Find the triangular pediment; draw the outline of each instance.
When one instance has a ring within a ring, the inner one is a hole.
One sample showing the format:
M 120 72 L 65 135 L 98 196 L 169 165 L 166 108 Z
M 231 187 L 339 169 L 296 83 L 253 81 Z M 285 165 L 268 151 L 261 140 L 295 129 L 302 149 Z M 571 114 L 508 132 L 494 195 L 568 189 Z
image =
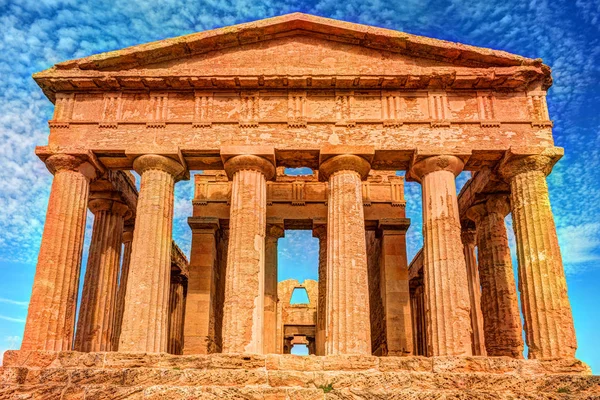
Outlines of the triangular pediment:
M 304 33 L 299 33 L 294 35 L 222 49 L 200 54 L 128 68 L 128 72 L 142 75 L 167 76 L 260 76 L 278 75 L 287 76 L 323 75 L 342 76 L 358 75 L 362 76 L 387 75 L 409 75 L 425 68 L 457 68 L 452 63 L 440 61 L 347 43 L 334 41 Z
M 192 34 L 140 45 L 56 64 L 55 69 L 112 70 L 128 69 L 213 52 L 228 48 L 241 47 L 288 36 L 320 37 L 332 42 L 352 44 L 359 47 L 374 49 L 458 65 L 485 67 L 504 67 L 541 64 L 541 60 L 535 60 L 504 52 L 409 34 L 403 32 L 346 22 L 300 13 L 295 13 Z

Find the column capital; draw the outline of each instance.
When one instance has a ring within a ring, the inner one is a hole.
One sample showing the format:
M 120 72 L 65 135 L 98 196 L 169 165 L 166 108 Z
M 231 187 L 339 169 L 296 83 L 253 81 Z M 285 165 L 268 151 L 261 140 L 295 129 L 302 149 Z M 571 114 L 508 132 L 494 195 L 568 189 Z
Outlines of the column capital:
M 268 239 L 272 239 L 276 240 L 285 236 L 285 232 L 283 226 L 283 225 L 271 223 L 267 223 L 266 232 L 266 238 Z
M 185 167 L 179 162 L 171 158 L 156 154 L 146 154 L 136 157 L 133 163 L 133 169 L 140 175 L 149 170 L 158 170 L 166 172 L 173 176 L 177 180 L 182 179 L 185 172 Z
M 510 204 L 508 195 L 498 194 L 496 195 L 490 195 L 487 200 L 485 204 L 486 211 L 490 214 L 495 213 L 501 215 L 502 218 L 506 217 L 510 212 Z
M 326 238 L 327 232 L 327 224 L 322 223 L 324 224 L 313 224 L 312 235 L 314 237 L 319 239 Z
M 478 226 L 483 217 L 487 214 L 487 209 L 486 211 L 485 203 L 481 203 L 474 205 L 469 208 L 466 213 L 466 217 L 470 220 L 474 222 L 476 226 Z
M 124 203 L 117 201 L 113 199 L 101 198 L 89 199 L 88 206 L 92 213 L 95 214 L 102 211 L 107 211 L 111 213 L 125 218 L 129 211 L 128 207 Z
M 462 229 L 461 232 L 461 240 L 464 246 L 469 245 L 475 246 L 476 238 L 476 230 L 472 229 Z
M 275 165 L 270 161 L 265 158 L 256 155 L 246 154 L 241 154 L 228 159 L 224 163 L 224 168 L 229 178 L 232 179 L 234 174 L 239 171 L 244 170 L 258 171 L 264 175 L 266 180 L 271 180 L 275 175 Z
M 419 181 L 425 176 L 430 173 L 438 171 L 447 171 L 452 172 L 456 177 L 463 170 L 465 163 L 461 158 L 451 155 L 433 155 L 413 163 L 413 164 L 410 170 L 410 176 Z
M 322 162 L 319 168 L 319 176 L 320 180 L 328 180 L 331 175 L 340 171 L 353 171 L 358 173 L 363 181 L 366 179 L 371 168 L 370 162 L 360 156 L 352 154 L 343 154 L 341 155 L 337 155 Z
M 529 150 L 514 149 L 512 148 L 506 153 L 498 168 L 499 175 L 506 181 L 509 182 L 516 176 L 523 173 L 539 171 L 547 175 L 550 173 L 554 165 L 564 154 L 564 149 L 559 147 L 551 147 L 543 150 L 537 153 L 533 153 Z
M 71 171 L 78 172 L 85 176 L 90 181 L 99 177 L 103 172 L 100 165 L 91 161 L 88 155 L 80 154 L 73 155 L 69 154 L 53 154 L 46 158 L 42 158 L 50 172 L 54 174 L 64 171 Z
M 134 228 L 133 225 L 126 225 L 124 228 L 122 239 L 123 243 L 128 243 L 132 242 L 133 238 L 133 232 Z

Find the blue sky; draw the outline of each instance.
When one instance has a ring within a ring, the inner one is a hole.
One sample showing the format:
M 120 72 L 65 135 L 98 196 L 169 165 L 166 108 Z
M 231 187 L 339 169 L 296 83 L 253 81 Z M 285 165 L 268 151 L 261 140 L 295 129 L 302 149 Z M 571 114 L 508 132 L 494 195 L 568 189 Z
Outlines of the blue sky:
M 0 0 L 0 165 L 0 351 L 20 345 L 52 177 L 34 154 L 34 146 L 47 143 L 47 120 L 51 117 L 52 106 L 31 78 L 31 74 L 61 61 L 146 42 L 291 12 L 299 11 L 506 51 L 543 60 L 553 68 L 554 86 L 550 89 L 548 100 L 557 145 L 565 147 L 566 153 L 548 180 L 567 276 L 579 344 L 578 356 L 600 373 L 600 347 L 596 345 L 600 322 L 597 311 L 600 300 L 600 218 L 600 149 L 599 128 L 600 0 L 444 0 L 407 0 L 395 2 L 351 0 L 291 1 L 287 0 L 253 1 L 153 1 L 131 0 L 124 2 L 60 0 Z M 280 278 L 316 278 L 317 243 L 308 232 L 288 232 L 280 244 Z M 177 184 L 174 237 L 184 250 L 189 253 L 190 232 L 185 221 L 191 210 L 192 185 L 189 181 Z M 409 258 L 422 246 L 419 184 L 410 184 L 406 186 L 407 212 L 413 223 L 409 233 Z M 86 238 L 89 242 L 92 219 L 90 214 Z

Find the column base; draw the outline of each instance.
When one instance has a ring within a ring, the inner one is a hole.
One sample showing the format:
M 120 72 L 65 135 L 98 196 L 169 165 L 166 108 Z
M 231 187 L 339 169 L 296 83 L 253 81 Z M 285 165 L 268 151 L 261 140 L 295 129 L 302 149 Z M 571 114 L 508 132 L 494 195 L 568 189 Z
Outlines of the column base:
M 4 356 L 4 366 L 0 368 L 0 398 L 10 398 L 29 395 L 34 397 L 55 398 L 111 398 L 159 399 L 172 398 L 236 398 L 257 397 L 301 399 L 323 399 L 326 392 L 333 398 L 385 398 L 389 397 L 426 398 L 443 396 L 476 399 L 503 398 L 555 398 L 566 392 L 570 398 L 589 398 L 600 396 L 600 376 L 591 376 L 589 367 L 577 359 L 561 360 L 517 360 L 505 357 L 430 357 L 318 356 L 222 354 L 178 356 L 161 353 L 95 353 L 28 351 L 7 351 Z

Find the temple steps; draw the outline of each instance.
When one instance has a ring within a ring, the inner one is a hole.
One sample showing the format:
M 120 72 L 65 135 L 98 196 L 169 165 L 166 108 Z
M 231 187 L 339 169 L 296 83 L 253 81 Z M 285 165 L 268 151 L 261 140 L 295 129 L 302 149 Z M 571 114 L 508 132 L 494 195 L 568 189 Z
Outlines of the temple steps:
M 162 354 L 112 353 L 44 352 L 8 351 L 4 358 L 4 367 L 0 368 L 0 399 L 214 399 L 260 399 L 264 400 L 311 399 L 584 399 L 600 398 L 600 377 L 590 375 L 589 367 L 577 360 L 518 360 L 502 357 L 495 358 L 475 357 L 392 357 L 348 356 L 307 357 L 288 355 L 225 355 L 221 354 L 180 356 Z

